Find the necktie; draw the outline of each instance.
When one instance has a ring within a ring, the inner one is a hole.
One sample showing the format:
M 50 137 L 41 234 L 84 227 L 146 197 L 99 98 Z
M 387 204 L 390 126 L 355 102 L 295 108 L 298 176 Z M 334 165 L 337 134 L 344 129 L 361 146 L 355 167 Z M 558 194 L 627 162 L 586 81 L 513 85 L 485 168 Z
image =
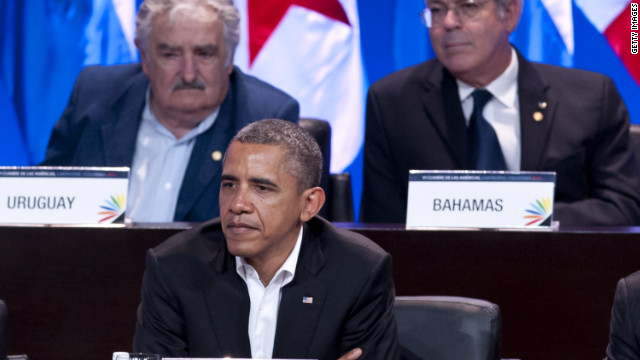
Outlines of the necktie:
M 484 89 L 474 90 L 472 94 L 474 102 L 473 109 L 469 125 L 469 135 L 470 145 L 469 143 L 470 158 L 476 170 L 506 170 L 506 165 L 497 136 L 492 126 L 487 121 L 482 114 L 484 106 L 490 100 L 492 96 L 490 92 Z

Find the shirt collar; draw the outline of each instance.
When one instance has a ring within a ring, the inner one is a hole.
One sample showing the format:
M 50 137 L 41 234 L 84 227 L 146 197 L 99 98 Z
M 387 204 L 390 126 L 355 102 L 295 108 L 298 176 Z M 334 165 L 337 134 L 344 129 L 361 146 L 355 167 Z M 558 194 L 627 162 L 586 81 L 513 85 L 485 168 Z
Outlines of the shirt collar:
M 516 50 L 511 47 L 511 59 L 510 63 L 505 71 L 493 81 L 485 87 L 500 103 L 509 108 L 516 108 L 517 92 L 517 80 L 519 65 Z M 470 97 L 475 88 L 468 84 L 456 79 L 458 86 L 460 99 L 463 101 Z
M 294 277 L 297 265 L 301 247 L 302 237 L 303 231 L 303 227 L 301 227 L 295 244 L 293 249 L 281 267 L 279 268 L 274 277 L 274 279 L 279 276 L 280 273 L 284 273 L 283 286 L 291 281 Z M 245 258 L 243 257 L 236 256 L 236 271 L 246 282 L 247 278 L 247 268 L 249 267 L 253 268 L 247 262 Z
M 145 96 L 145 104 L 142 116 L 142 121 L 146 122 L 150 125 L 157 131 L 163 134 L 170 136 L 175 139 L 175 136 L 165 127 L 157 119 L 151 110 L 150 105 L 150 85 L 147 89 Z M 180 138 L 177 142 L 184 142 L 192 139 L 209 129 L 213 124 L 217 118 L 220 108 L 219 106 L 213 112 L 197 125 L 197 126 L 184 136 Z

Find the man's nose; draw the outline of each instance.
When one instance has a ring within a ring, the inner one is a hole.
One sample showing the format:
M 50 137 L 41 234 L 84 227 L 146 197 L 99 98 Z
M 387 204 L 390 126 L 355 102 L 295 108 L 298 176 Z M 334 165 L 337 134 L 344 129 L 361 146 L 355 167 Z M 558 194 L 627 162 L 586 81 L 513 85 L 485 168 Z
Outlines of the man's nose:
M 238 214 L 251 212 L 252 208 L 250 197 L 246 190 L 241 188 L 235 193 L 229 205 L 229 210 L 234 213 Z
M 195 62 L 195 57 L 187 54 L 184 58 L 182 66 L 182 74 L 183 80 L 187 83 L 191 83 L 196 79 L 197 69 L 197 65 Z
M 458 27 L 461 26 L 459 9 L 453 8 L 451 8 L 446 12 L 443 19 L 442 20 L 442 26 L 446 29 L 453 29 Z

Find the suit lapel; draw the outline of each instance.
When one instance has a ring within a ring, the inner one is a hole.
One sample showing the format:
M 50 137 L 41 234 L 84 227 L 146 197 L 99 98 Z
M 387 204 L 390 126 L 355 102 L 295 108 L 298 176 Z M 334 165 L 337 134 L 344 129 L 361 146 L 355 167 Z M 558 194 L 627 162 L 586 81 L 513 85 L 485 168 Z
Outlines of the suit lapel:
M 102 124 L 102 132 L 104 148 L 102 153 L 105 155 L 105 166 L 131 166 L 134 152 L 137 135 L 145 102 L 145 96 L 148 85 L 148 80 L 145 74 L 141 71 L 132 78 L 131 82 L 117 99 L 112 106 L 112 111 L 104 112 L 100 121 Z
M 520 113 L 521 135 L 521 170 L 528 171 L 534 171 L 540 169 L 543 154 L 552 124 L 553 116 L 557 103 L 552 99 L 548 99 L 547 92 L 549 86 L 541 77 L 531 64 L 518 53 L 519 68 L 518 81 Z
M 234 133 L 233 118 L 231 102 L 231 97 L 227 96 L 221 107 L 217 117 L 213 125 L 205 132 L 197 136 L 183 180 L 176 207 L 174 218 L 175 221 L 181 221 L 193 207 L 203 191 L 214 182 L 219 183 L 221 174 L 222 164 L 221 158 L 213 159 L 212 154 L 217 151 L 223 156 L 230 140 Z M 217 199 L 211 199 L 211 201 L 217 201 Z
M 320 240 L 311 231 L 310 227 L 305 225 L 302 245 L 295 276 L 293 281 L 282 289 L 282 296 L 278 316 L 278 324 L 274 343 L 273 358 L 291 357 L 292 354 L 296 356 L 307 356 L 313 340 L 326 301 L 327 287 L 315 277 L 324 264 L 324 256 L 320 246 Z
M 210 285 L 205 287 L 203 292 L 209 313 L 210 322 L 213 328 L 214 337 L 213 341 L 217 341 L 217 347 L 222 354 L 237 357 L 251 358 L 251 352 L 250 343 L 248 335 L 248 326 L 250 307 L 250 299 L 246 285 L 236 272 L 233 256 L 229 254 L 224 246 L 220 246 L 217 252 L 213 252 L 211 264 L 215 275 Z M 218 244 L 224 244 L 224 237 Z
M 461 169 L 466 168 L 467 161 L 466 142 L 466 124 L 462 110 L 458 92 L 458 88 L 454 78 L 444 67 L 438 63 L 429 74 L 425 76 L 426 80 L 424 83 L 425 94 L 422 100 L 423 107 L 429 119 L 447 147 L 457 167 Z
M 442 91 L 446 117 L 448 140 L 447 144 L 454 155 L 456 161 L 459 168 L 464 169 L 470 169 L 467 148 L 468 143 L 467 138 L 467 128 L 466 123 L 462 109 L 458 87 L 454 77 L 443 67 Z
M 239 130 L 251 121 L 247 115 L 242 115 L 236 105 L 236 90 L 241 77 L 238 70 L 234 70 L 230 78 L 229 91 L 222 104 L 217 118 L 212 127 L 197 137 L 183 180 L 179 195 L 174 217 L 174 221 L 181 221 L 193 207 L 207 187 L 213 184 L 219 184 L 222 170 L 222 159 L 214 160 L 211 155 L 218 150 L 223 156 L 230 141 Z M 217 198 L 210 200 L 217 202 Z

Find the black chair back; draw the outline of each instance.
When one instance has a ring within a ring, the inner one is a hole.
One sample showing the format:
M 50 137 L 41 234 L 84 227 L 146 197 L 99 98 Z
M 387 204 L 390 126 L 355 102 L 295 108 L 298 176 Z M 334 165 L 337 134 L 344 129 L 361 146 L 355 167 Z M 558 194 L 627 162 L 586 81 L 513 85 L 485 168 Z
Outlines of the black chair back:
M 432 360 L 500 360 L 501 322 L 500 310 L 497 305 L 484 300 L 460 297 L 442 296 L 407 296 L 396 298 L 394 309 L 398 327 L 399 340 L 402 350 L 402 359 L 407 360 L 427 359 Z
M 638 124 L 631 124 L 630 127 L 630 135 L 633 143 L 632 145 L 634 149 L 634 153 L 636 158 L 636 161 L 640 167 L 640 125 Z
M 326 195 L 326 201 L 320 213 L 321 216 L 328 219 L 328 213 L 330 206 L 330 170 L 331 148 L 331 126 L 327 121 L 318 119 L 306 118 L 299 118 L 299 125 L 311 135 L 315 139 L 319 146 L 323 157 L 323 164 L 321 186 L 324 190 Z
M 322 173 L 321 186 L 324 190 L 326 195 L 326 201 L 319 215 L 333 222 L 353 222 L 354 218 L 353 201 L 351 187 L 351 179 L 349 173 L 330 174 L 331 147 L 331 127 L 329 122 L 325 120 L 309 118 L 300 118 L 299 125 L 309 133 L 318 143 L 322 153 L 323 159 L 323 168 Z
M 0 359 L 3 360 L 7 358 L 6 337 L 7 310 L 6 305 L 4 301 L 0 300 Z

